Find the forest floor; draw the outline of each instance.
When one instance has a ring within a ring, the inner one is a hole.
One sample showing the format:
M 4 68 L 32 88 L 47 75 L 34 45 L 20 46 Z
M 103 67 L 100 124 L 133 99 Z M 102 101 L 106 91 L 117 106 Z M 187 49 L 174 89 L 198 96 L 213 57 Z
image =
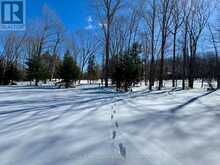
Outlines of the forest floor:
M 118 93 L 110 89 L 102 89 L 95 86 L 84 86 L 86 85 L 72 89 L 40 89 L 29 87 L 0 87 L 0 165 L 7 165 L 82 165 L 208 165 L 220 165 L 220 91 L 208 91 L 204 89 L 196 89 L 183 91 L 178 89 L 174 90 L 168 88 L 161 91 L 154 91 L 150 92 L 144 88 L 127 93 Z

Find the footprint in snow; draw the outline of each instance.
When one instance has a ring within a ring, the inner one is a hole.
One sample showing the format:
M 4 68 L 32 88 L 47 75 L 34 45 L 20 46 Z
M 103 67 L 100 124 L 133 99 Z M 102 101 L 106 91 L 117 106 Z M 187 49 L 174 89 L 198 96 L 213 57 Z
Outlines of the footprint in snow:
M 116 131 L 113 131 L 112 137 L 113 141 L 116 137 Z
M 113 113 L 116 114 L 116 110 L 114 110 Z
M 111 115 L 111 120 L 113 120 L 114 116 L 115 115 Z
M 119 144 L 120 155 L 125 159 L 126 157 L 126 149 L 122 143 Z
M 119 125 L 117 121 L 115 124 L 116 128 L 119 128 Z

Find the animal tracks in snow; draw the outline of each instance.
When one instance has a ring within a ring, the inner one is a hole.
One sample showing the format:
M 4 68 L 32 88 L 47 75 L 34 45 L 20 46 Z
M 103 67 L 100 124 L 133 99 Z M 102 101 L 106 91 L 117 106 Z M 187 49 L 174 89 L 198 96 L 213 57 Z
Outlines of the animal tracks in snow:
M 117 121 L 115 123 L 115 127 L 118 128 L 119 128 L 119 125 Z
M 121 143 L 120 142 L 119 147 L 120 155 L 124 158 L 126 158 L 126 147 Z
M 127 152 L 126 148 L 122 142 L 121 143 L 121 139 L 120 137 L 118 138 L 118 137 L 120 134 L 119 127 L 119 123 L 116 117 L 117 111 L 116 112 L 117 104 L 118 103 L 114 103 L 111 107 L 111 120 L 113 129 L 112 134 L 112 140 L 114 140 L 114 143 L 117 147 L 117 152 L 120 154 L 118 155 L 124 159 L 126 159 L 126 156 Z M 116 141 L 116 138 L 119 139 L 120 139 L 120 141 Z
M 112 136 L 113 141 L 116 137 L 117 133 L 116 131 L 115 131 L 113 131 Z
M 112 121 L 114 119 L 114 115 L 112 113 L 111 118 Z

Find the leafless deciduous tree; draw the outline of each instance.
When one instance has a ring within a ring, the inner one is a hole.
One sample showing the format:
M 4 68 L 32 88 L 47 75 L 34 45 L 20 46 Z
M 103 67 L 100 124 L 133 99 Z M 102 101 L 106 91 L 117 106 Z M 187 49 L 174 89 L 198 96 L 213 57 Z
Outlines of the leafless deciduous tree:
M 206 0 L 200 0 L 198 1 L 191 1 L 191 11 L 189 17 L 189 46 L 190 50 L 189 67 L 189 73 L 188 77 L 189 83 L 189 88 L 193 88 L 194 84 L 194 68 L 197 52 L 198 44 L 201 34 L 207 23 L 210 15 L 210 8 L 209 4 L 210 2 Z
M 172 72 L 172 86 L 175 87 L 176 85 L 176 81 L 175 83 L 176 79 L 176 49 L 177 37 L 178 31 L 180 28 L 183 22 L 183 9 L 181 1 L 177 0 L 172 0 L 172 28 L 171 32 L 172 30 L 173 40 L 173 55 Z
M 171 17 L 173 9 L 172 2 L 171 0 L 161 0 L 159 10 L 160 10 L 159 15 L 159 19 L 161 31 L 161 53 L 160 62 L 159 79 L 159 88 L 158 88 L 160 91 L 163 85 L 164 73 L 164 59 L 166 46 L 168 34 L 169 34 L 169 30 L 171 23 Z
M 96 0 L 96 6 L 98 18 L 104 34 L 105 46 L 105 64 L 104 68 L 105 76 L 105 86 L 108 87 L 109 71 L 109 65 L 110 51 L 110 47 L 111 35 L 110 37 L 113 22 L 116 14 L 121 7 L 122 3 L 122 0 Z
M 63 45 L 62 44 L 64 39 L 64 33 L 65 31 L 62 23 L 58 17 L 56 16 L 55 12 L 50 9 L 49 9 L 47 5 L 46 4 L 43 8 L 43 14 L 42 19 L 32 23 L 28 28 L 27 48 L 28 50 L 29 58 L 32 56 L 37 56 L 39 57 L 44 53 L 48 51 L 51 57 L 51 62 L 49 68 L 51 75 L 51 80 L 52 78 L 53 80 L 56 69 L 58 56 L 59 54 L 59 47 Z
M 16 34 L 18 33 L 7 33 L 3 35 L 1 39 L 2 50 L 0 56 L 1 68 L 2 66 L 1 75 L 1 81 L 0 83 L 2 84 L 6 83 L 3 81 L 5 80 L 4 78 L 6 70 L 7 69 L 9 65 L 13 65 L 18 66 L 16 65 L 20 64 L 21 56 L 23 49 L 23 45 L 26 38 L 26 33 Z
M 96 54 L 98 50 L 100 42 L 96 34 L 90 31 L 86 30 L 79 30 L 81 31 L 77 31 L 75 36 L 76 36 L 75 38 L 76 42 L 75 40 L 78 49 L 79 61 L 80 65 L 81 73 L 83 73 L 85 68 L 88 63 L 89 58 L 91 58 L 91 56 L 96 56 Z
M 147 34 L 149 34 L 149 41 L 147 38 L 146 42 L 149 42 L 150 51 L 149 51 L 151 55 L 150 60 L 150 66 L 149 83 L 149 90 L 152 90 L 153 85 L 154 87 L 155 75 L 155 56 L 156 52 L 155 50 L 157 46 L 156 47 L 157 41 L 156 37 L 157 38 L 159 38 L 155 35 L 157 34 L 159 30 L 157 28 L 157 20 L 158 4 L 156 0 L 152 0 L 148 2 L 143 1 L 142 4 L 143 2 L 142 6 L 143 6 L 147 5 L 147 8 L 144 7 L 142 10 L 143 14 L 143 16 L 145 23 L 147 31 Z
M 182 89 L 184 90 L 186 86 L 185 84 L 186 76 L 187 63 L 188 51 L 188 31 L 190 10 L 191 10 L 189 5 L 188 1 L 181 1 L 181 3 L 183 7 L 183 20 L 182 35 L 183 37 L 182 46 L 183 44 L 182 48 L 183 52 L 182 50 L 183 57 L 182 76 Z
M 219 54 L 218 49 L 218 42 L 217 37 L 214 37 L 220 35 L 220 32 L 218 28 L 216 30 L 217 33 L 214 33 L 214 31 L 210 25 L 209 23 L 208 25 L 209 30 L 211 37 L 211 41 L 214 49 L 215 55 L 215 75 L 217 82 L 217 89 L 220 89 L 220 74 L 219 69 L 220 71 L 219 55 L 217 54 Z

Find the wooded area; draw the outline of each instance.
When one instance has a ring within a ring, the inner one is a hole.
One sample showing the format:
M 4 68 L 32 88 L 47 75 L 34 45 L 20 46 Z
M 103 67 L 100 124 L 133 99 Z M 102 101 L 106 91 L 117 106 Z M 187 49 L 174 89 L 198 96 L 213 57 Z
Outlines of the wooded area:
M 198 0 L 138 0 L 134 1 L 130 0 L 96 0 L 91 3 L 91 7 L 96 15 L 95 21 L 97 25 L 92 28 L 79 29 L 73 32 L 66 31 L 65 27 L 55 12 L 45 5 L 42 11 L 42 17 L 28 25 L 26 31 L 22 32 L 1 32 L 0 55 L 0 85 L 15 84 L 16 81 L 35 81 L 36 87 L 39 81 L 44 81 L 57 79 L 65 83 L 65 87 L 69 87 L 73 83 L 86 79 L 91 82 L 100 79 L 104 86 L 115 85 L 117 89 L 129 90 L 131 86 L 135 85 L 144 80 L 150 91 L 158 80 L 159 84 L 158 91 L 163 88 L 164 80 L 172 80 L 172 86 L 177 88 L 177 80 L 182 80 L 182 89 L 193 88 L 195 79 L 201 79 L 208 82 L 217 81 L 217 88 L 220 89 L 220 66 L 219 62 L 220 24 L 220 16 L 215 12 L 219 7 L 218 1 Z

